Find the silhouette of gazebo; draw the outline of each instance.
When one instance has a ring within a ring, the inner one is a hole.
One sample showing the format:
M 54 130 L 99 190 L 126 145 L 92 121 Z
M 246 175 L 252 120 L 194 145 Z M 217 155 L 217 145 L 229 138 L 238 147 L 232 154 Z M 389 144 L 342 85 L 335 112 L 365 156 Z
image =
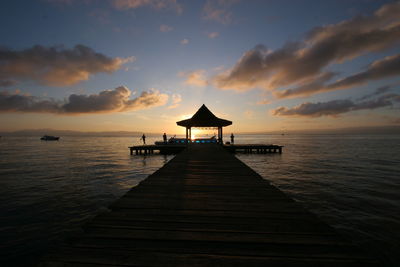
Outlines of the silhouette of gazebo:
M 232 121 L 221 119 L 217 117 L 203 104 L 200 108 L 192 117 L 192 118 L 176 122 L 178 126 L 186 127 L 186 143 L 191 135 L 191 128 L 193 127 L 206 128 L 210 127 L 214 128 L 218 128 L 218 143 L 223 144 L 223 132 L 222 127 L 228 126 L 232 124 Z

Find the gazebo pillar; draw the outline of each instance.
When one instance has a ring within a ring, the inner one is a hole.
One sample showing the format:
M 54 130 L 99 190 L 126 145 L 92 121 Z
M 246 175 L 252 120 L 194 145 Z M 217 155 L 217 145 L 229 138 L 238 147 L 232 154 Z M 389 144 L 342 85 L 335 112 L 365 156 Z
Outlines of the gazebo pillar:
M 223 144 L 223 132 L 222 127 L 218 127 L 218 142 L 219 144 Z
M 191 127 L 186 127 L 186 144 L 190 143 L 189 142 L 189 139 L 191 139 Z

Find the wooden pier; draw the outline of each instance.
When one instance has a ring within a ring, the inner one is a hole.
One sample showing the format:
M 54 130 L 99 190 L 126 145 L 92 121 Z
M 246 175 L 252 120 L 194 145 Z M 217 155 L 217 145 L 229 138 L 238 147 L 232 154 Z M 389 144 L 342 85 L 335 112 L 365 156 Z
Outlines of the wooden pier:
M 224 148 L 228 150 L 229 152 L 234 153 L 238 152 L 249 153 L 265 154 L 270 153 L 277 153 L 281 154 L 283 146 L 277 145 L 251 144 L 231 144 L 229 145 L 224 145 Z
M 349 242 L 338 235 L 334 229 L 322 222 L 314 215 L 306 210 L 298 203 L 291 199 L 234 156 L 218 145 L 190 145 L 186 149 L 110 206 L 110 212 L 99 215 L 85 226 L 83 236 L 46 257 L 41 266 L 284 266 L 378 266 L 378 263 Z
M 182 151 L 186 148 L 186 144 L 178 145 L 176 144 L 172 145 L 166 144 L 162 144 L 164 145 L 142 145 L 129 147 L 130 151 L 130 155 L 134 155 L 134 151 L 136 155 L 141 155 L 154 154 L 154 151 L 158 151 L 161 154 L 177 154 Z
M 231 144 L 222 146 L 227 150 L 232 153 L 240 152 L 247 153 L 255 153 L 259 154 L 276 153 L 282 153 L 283 146 L 275 145 L 251 144 L 240 144 L 236 145 Z M 137 155 L 141 155 L 154 154 L 154 151 L 158 151 L 161 154 L 177 154 L 186 148 L 186 144 L 180 145 L 171 145 L 165 144 L 167 145 L 142 145 L 129 147 L 131 155 L 135 154 Z

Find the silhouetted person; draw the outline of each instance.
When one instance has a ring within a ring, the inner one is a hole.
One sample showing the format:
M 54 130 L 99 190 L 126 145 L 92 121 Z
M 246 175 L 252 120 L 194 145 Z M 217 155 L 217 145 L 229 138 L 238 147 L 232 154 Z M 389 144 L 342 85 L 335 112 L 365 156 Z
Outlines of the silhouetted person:
M 234 144 L 234 137 L 233 132 L 230 137 L 231 139 L 231 144 Z
M 167 143 L 167 136 L 165 132 L 163 135 L 163 139 L 164 143 Z
M 144 133 L 141 138 L 143 141 L 143 145 L 145 145 L 146 144 L 145 139 L 146 141 L 146 137 Z

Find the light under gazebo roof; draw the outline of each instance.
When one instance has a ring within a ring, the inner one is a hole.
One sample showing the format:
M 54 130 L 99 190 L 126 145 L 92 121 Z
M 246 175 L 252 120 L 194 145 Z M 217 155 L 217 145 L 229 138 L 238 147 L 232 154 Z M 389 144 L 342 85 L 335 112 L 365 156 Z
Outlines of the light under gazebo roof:
M 180 126 L 186 127 L 186 140 L 188 141 L 189 136 L 191 136 L 191 127 L 218 127 L 218 142 L 223 145 L 223 140 L 222 127 L 228 126 L 232 124 L 232 121 L 221 119 L 217 117 L 203 104 L 200 108 L 192 117 L 192 118 L 176 122 Z

